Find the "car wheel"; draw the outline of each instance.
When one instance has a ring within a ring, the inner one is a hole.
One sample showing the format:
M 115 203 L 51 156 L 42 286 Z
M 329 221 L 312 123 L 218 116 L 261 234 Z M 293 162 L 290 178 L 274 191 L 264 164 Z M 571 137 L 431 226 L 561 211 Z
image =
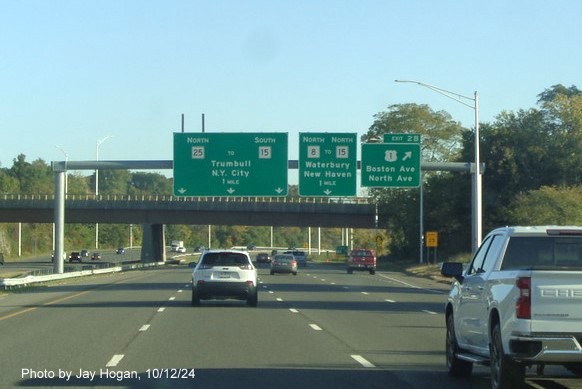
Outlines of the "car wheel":
M 454 319 L 452 313 L 447 316 L 446 323 L 446 362 L 449 375 L 453 377 L 467 377 L 471 375 L 473 367 L 473 363 L 457 358 L 455 354 L 459 351 L 454 328 Z
M 194 308 L 195 307 L 200 305 L 200 300 L 196 287 L 193 287 L 192 290 L 192 297 L 191 304 Z
M 353 270 L 349 268 L 347 270 L 347 274 L 352 274 L 353 272 Z
M 525 366 L 514 361 L 507 357 L 503 349 L 501 333 L 499 324 L 495 324 L 493 328 L 490 349 L 491 375 L 491 387 L 494 389 L 516 388 L 524 386 L 525 374 Z
M 292 272 L 292 273 L 295 277 L 297 274 L 297 272 Z
M 258 293 L 256 289 L 255 290 L 255 291 L 248 296 L 247 299 L 247 305 L 251 307 L 257 307 L 258 301 Z
M 369 274 L 371 275 L 375 275 L 375 269 L 370 269 Z
M 274 275 L 275 273 L 275 272 L 271 270 L 270 273 L 270 275 Z

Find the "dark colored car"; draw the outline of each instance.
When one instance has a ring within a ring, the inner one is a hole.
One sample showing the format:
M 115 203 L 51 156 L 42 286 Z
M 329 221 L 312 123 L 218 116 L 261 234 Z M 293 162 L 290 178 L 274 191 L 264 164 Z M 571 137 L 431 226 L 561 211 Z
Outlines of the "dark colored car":
M 368 271 L 371 275 L 375 274 L 377 262 L 375 251 L 370 249 L 353 249 L 348 258 L 347 267 L 347 273 L 351 275 L 354 270 L 359 271 Z
M 101 258 L 101 254 L 96 252 L 91 255 L 91 260 L 100 260 Z
M 89 250 L 85 249 L 82 249 L 80 253 L 81 257 L 88 257 L 89 255 Z
M 69 262 L 75 262 L 73 261 L 81 262 L 81 254 L 78 252 L 71 252 L 71 254 L 69 256 Z
M 263 263 L 270 264 L 271 262 L 271 258 L 270 254 L 266 253 L 258 253 L 255 258 L 256 263 L 259 264 Z
M 293 255 L 289 254 L 278 254 L 272 257 L 270 274 L 273 275 L 276 273 L 290 273 L 297 276 L 297 261 Z
M 125 254 L 125 249 L 123 248 L 119 248 L 116 250 L 116 254 Z

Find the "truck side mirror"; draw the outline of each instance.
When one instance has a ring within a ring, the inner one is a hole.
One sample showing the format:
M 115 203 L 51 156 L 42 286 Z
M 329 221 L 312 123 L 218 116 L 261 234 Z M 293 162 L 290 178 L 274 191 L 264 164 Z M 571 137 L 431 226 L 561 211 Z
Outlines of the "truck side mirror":
M 463 264 L 459 262 L 444 262 L 441 267 L 441 274 L 446 277 L 452 277 L 461 283 L 464 279 L 463 274 Z

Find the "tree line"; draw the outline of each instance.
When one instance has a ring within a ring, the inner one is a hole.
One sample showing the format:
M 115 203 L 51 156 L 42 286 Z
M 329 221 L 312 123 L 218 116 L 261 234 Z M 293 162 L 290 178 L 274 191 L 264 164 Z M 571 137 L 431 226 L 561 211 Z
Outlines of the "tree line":
M 483 176 L 483 233 L 499 226 L 544 224 L 569 225 L 582 224 L 582 215 L 578 204 L 582 203 L 582 92 L 575 86 L 567 87 L 557 84 L 541 92 L 535 107 L 514 112 L 502 111 L 489 123 L 480 123 L 480 159 L 486 166 Z M 464 127 L 444 111 L 433 111 L 429 106 L 420 104 L 396 104 L 373 116 L 373 122 L 360 141 L 365 142 L 382 137 L 384 133 L 421 133 L 422 160 L 434 162 L 468 162 L 474 160 L 474 129 Z M 439 235 L 439 259 L 466 254 L 471 251 L 471 178 L 469 173 L 443 172 L 423 172 L 424 231 L 437 231 Z M 354 245 L 376 247 L 376 234 L 381 233 L 383 245 L 380 250 L 391 257 L 415 260 L 419 257 L 419 216 L 420 198 L 418 189 L 374 189 L 366 192 L 378 206 L 380 230 L 355 230 Z M 0 193 L 49 194 L 54 193 L 54 176 L 51 168 L 42 158 L 28 163 L 25 155 L 19 154 L 10 168 L 0 168 Z M 99 194 L 138 195 L 172 195 L 172 179 L 157 173 L 132 172 L 125 170 L 99 170 Z M 270 245 L 271 227 L 227 226 L 212 226 L 212 246 L 219 247 L 253 244 Z M 30 225 L 22 227 L 23 250 L 27 253 L 48 252 L 52 246 L 52 225 Z M 208 226 L 167 225 L 167 239 L 184 240 L 188 246 L 206 246 L 208 241 Z M 69 225 L 65 227 L 65 248 L 94 247 L 94 225 Z M 128 246 L 130 233 L 127 225 L 99 225 L 99 247 Z M 275 227 L 273 237 L 275 246 L 302 247 L 309 239 L 308 228 Z M 94 194 L 95 174 L 83 175 L 77 172 L 67 172 L 67 194 Z M 7 223 L 0 226 L 0 252 L 15 253 L 17 226 Z M 342 229 L 322 229 L 321 239 L 324 246 L 333 248 L 341 243 Z M 133 242 L 137 246 L 141 240 L 140 228 L 132 228 Z M 290 187 L 289 196 L 297 196 L 297 187 Z

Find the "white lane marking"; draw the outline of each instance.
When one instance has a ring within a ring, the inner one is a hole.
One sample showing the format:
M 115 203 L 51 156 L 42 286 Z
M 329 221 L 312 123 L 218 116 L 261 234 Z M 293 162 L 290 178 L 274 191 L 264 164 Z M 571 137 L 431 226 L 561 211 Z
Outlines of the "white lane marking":
M 120 361 L 124 358 L 124 355 L 122 354 L 115 354 L 106 365 L 106 367 L 113 367 L 117 366 Z
M 394 282 L 402 284 L 411 288 L 423 290 L 428 291 L 439 294 L 446 294 L 449 292 L 445 292 L 437 290 L 426 288 L 421 287 L 399 280 L 395 278 L 390 277 L 383 274 L 377 273 L 379 276 L 385 278 Z
M 336 283 L 335 282 L 331 282 L 331 285 L 336 285 Z
M 325 282 L 327 280 L 325 279 L 321 279 L 322 282 Z
M 138 330 L 141 332 L 147 331 L 150 327 L 150 325 L 148 324 L 144 325 Z
M 343 289 L 347 290 L 350 288 L 347 286 L 343 286 Z
M 365 295 L 369 295 L 369 293 L 367 292 L 360 292 Z
M 170 296 L 169 301 L 171 301 L 175 300 L 175 297 L 171 297 Z
M 313 330 L 320 331 L 323 329 L 316 324 L 309 324 L 309 325 Z
M 164 307 L 160 307 L 157 312 L 164 312 L 165 310 L 165 308 Z
M 427 310 L 423 310 L 422 312 L 424 312 L 428 314 L 435 315 L 438 313 L 436 312 L 435 312 Z
M 270 291 L 267 293 L 271 294 L 274 294 L 274 291 Z
M 277 298 L 276 301 L 281 302 L 284 300 L 281 298 Z
M 376 366 L 361 356 L 359 355 L 352 355 L 350 356 L 364 367 L 371 368 L 377 367 Z
M 177 293 L 181 293 L 184 291 L 180 289 L 180 290 L 177 291 Z
M 266 285 L 262 285 L 263 288 L 266 289 L 269 287 Z
M 290 310 L 290 312 L 294 313 L 298 313 L 298 310 L 293 308 L 288 309 Z
M 188 288 L 192 285 L 190 284 L 184 284 L 186 285 L 183 287 Z
M 385 299 L 385 301 L 391 303 L 395 303 L 395 300 L 387 299 Z

